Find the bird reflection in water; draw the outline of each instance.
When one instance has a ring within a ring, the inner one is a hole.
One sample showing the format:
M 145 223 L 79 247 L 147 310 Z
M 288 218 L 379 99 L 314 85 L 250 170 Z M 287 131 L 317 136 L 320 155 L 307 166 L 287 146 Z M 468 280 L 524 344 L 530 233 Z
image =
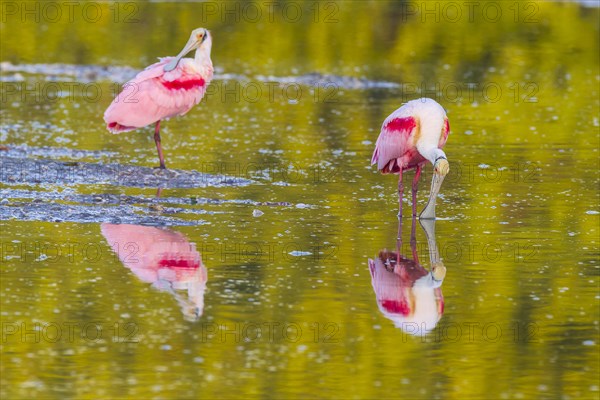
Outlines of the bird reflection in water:
M 401 230 L 402 226 L 402 219 L 399 220 L 399 226 L 396 252 L 385 249 L 379 252 L 377 258 L 368 260 L 373 289 L 375 293 L 378 306 L 384 316 L 394 322 L 395 326 L 412 335 L 425 335 L 434 328 L 442 316 L 444 309 L 444 301 L 441 286 L 446 273 L 446 269 L 440 259 L 435 239 L 435 220 L 423 220 L 419 221 L 425 232 L 428 243 L 431 269 L 429 271 L 422 266 L 418 258 L 416 243 L 416 219 L 412 218 L 411 245 L 412 256 L 408 257 L 401 254 L 402 248 Z
M 186 319 L 192 321 L 197 321 L 203 313 L 207 273 L 206 268 L 203 266 L 200 253 L 195 249 L 195 244 L 189 242 L 183 234 L 168 229 L 149 226 L 102 223 L 101 232 L 122 263 L 134 273 L 143 282 L 151 283 L 154 288 L 171 294 L 178 302 Z

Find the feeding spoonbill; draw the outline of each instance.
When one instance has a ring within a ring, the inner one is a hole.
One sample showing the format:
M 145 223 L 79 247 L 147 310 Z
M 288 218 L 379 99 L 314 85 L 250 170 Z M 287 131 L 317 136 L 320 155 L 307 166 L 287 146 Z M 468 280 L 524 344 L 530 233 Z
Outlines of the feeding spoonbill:
M 435 201 L 444 178 L 449 171 L 449 165 L 445 153 L 441 150 L 445 144 L 450 130 L 448 119 L 444 109 L 434 100 L 427 98 L 422 98 L 415 100 L 409 101 L 391 114 L 383 123 L 380 134 L 377 140 L 371 163 L 376 164 L 379 171 L 384 174 L 395 173 L 399 175 L 398 187 L 399 201 L 399 219 L 402 215 L 402 201 L 404 187 L 402 177 L 406 170 L 417 169 L 412 184 L 413 217 L 416 216 L 416 199 L 418 182 L 423 167 L 428 160 L 433 165 L 434 171 L 430 195 L 427 205 L 420 215 L 421 219 L 435 219 Z
M 200 102 L 213 75 L 213 68 L 210 56 L 212 41 L 209 31 L 203 28 L 193 30 L 186 45 L 176 57 L 166 57 L 137 74 L 135 78 L 126 83 L 123 88 L 104 113 L 104 119 L 110 132 L 117 133 L 136 129 L 155 123 L 155 131 L 154 138 L 160 162 L 160 168 L 166 168 L 161 146 L 160 129 L 160 121 L 166 118 L 183 115 Z M 194 59 L 182 57 L 196 49 Z

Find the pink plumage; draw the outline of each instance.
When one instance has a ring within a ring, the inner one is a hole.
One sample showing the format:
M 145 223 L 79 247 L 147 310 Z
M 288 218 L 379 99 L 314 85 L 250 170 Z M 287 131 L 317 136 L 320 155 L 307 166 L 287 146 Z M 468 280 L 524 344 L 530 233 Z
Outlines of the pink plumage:
M 377 164 L 378 169 L 384 174 L 393 173 L 413 169 L 419 165 L 424 163 L 428 160 L 417 150 L 417 143 L 421 138 L 422 133 L 421 129 L 420 116 L 416 115 L 403 116 L 415 111 L 414 107 L 410 107 L 403 106 L 390 115 L 383 123 L 380 135 L 376 143 L 376 147 L 372 157 L 371 164 Z M 444 113 L 442 120 L 443 126 L 439 133 L 439 139 L 437 143 L 437 148 L 442 149 L 446 143 L 449 132 L 449 123 Z
M 155 123 L 155 140 L 160 161 L 161 168 L 165 168 L 164 160 L 160 143 L 160 121 L 167 118 L 184 115 L 195 105 L 201 101 L 213 76 L 213 68 L 210 56 L 212 40 L 208 31 L 202 28 L 193 31 L 189 41 L 177 57 L 166 57 L 137 74 L 135 78 L 126 83 L 121 91 L 104 113 L 104 119 L 110 132 L 117 133 L 128 131 L 143 127 Z M 181 58 L 195 48 L 196 49 L 195 59 Z
M 186 317 L 191 320 L 196 320 L 202 315 L 204 304 L 204 295 L 207 279 L 207 271 L 197 250 L 195 244 L 190 242 L 183 234 L 169 229 L 149 226 L 103 223 L 100 227 L 103 235 L 125 267 L 129 268 L 138 278 L 144 282 L 150 283 L 159 290 L 170 292 L 179 302 Z M 187 290 L 187 296 L 182 296 L 179 290 Z
M 206 85 L 212 78 L 212 69 L 204 76 L 195 69 L 193 60 L 187 59 L 182 59 L 174 71 L 164 72 L 165 65 L 172 61 L 174 57 L 168 57 L 150 66 L 124 85 L 123 90 L 114 100 L 105 112 L 104 117 L 108 129 L 113 133 L 118 133 L 143 127 L 164 119 L 185 114 L 195 105 L 200 102 L 206 90 Z
M 423 267 L 418 260 L 405 257 L 396 252 L 390 252 L 383 249 L 376 258 L 368 260 L 372 286 L 376 297 L 378 308 L 384 316 L 394 322 L 396 326 L 403 329 L 412 334 L 424 334 L 434 328 L 442 316 L 444 309 L 444 300 L 441 288 L 441 281 L 435 279 L 434 275 Z
M 448 171 L 448 165 L 445 154 L 442 150 L 446 142 L 450 129 L 448 119 L 444 110 L 438 103 L 431 99 L 424 98 L 411 101 L 396 110 L 383 122 L 380 134 L 377 140 L 371 163 L 376 164 L 379 171 L 384 174 L 394 173 L 399 174 L 399 182 L 398 186 L 400 215 L 402 210 L 402 196 L 403 192 L 402 175 L 406 170 L 417 169 L 413 183 L 413 216 L 416 216 L 416 194 L 418 181 L 423 167 L 427 161 L 433 163 L 436 174 L 445 175 Z

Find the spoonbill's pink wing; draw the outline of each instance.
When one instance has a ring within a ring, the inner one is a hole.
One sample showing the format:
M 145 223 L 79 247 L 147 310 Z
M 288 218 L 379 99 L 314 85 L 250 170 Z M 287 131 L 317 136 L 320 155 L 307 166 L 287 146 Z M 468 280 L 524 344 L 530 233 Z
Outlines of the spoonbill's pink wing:
M 442 136 L 441 134 L 440 140 L 438 144 L 438 148 L 443 148 L 446 142 L 450 132 L 450 127 L 448 118 L 444 118 L 444 127 L 442 131 Z
M 170 292 L 180 305 L 186 319 L 197 320 L 202 313 L 204 306 L 204 295 L 207 279 L 207 272 L 202 262 L 200 253 L 196 249 L 194 244 L 189 242 L 183 234 L 166 229 L 148 226 L 102 223 L 101 232 L 124 265 L 130 269 L 143 282 L 151 283 L 158 290 Z M 187 290 L 187 296 L 182 295 L 178 290 Z
M 413 260 L 400 257 L 409 265 L 419 270 L 419 274 L 404 277 L 400 274 L 388 271 L 384 264 L 386 260 L 396 257 L 396 253 L 383 251 L 373 260 L 369 260 L 369 267 L 371 275 L 371 281 L 379 309 L 384 316 L 394 322 L 396 326 L 412 334 L 423 334 L 434 328 L 442 315 L 444 305 L 440 287 L 434 288 L 430 282 L 427 271 Z M 421 278 L 413 279 L 424 273 Z
M 102 223 L 101 228 L 102 234 L 124 265 L 129 268 L 143 281 L 151 283 L 156 281 L 160 278 L 165 279 L 166 270 L 171 270 L 168 281 L 186 281 L 190 276 L 194 275 L 193 272 L 202 266 L 201 256 L 192 244 L 181 233 L 155 227 L 123 224 L 114 224 Z
M 394 273 L 387 270 L 384 266 L 383 262 L 379 256 L 374 260 L 369 260 L 369 266 L 372 278 L 371 282 L 380 309 L 386 313 L 393 314 L 400 314 L 405 316 L 409 314 L 411 310 L 409 299 L 410 290 L 411 286 L 411 282 L 405 282 L 400 275 Z
M 412 153 L 416 153 L 416 149 L 413 144 L 412 136 L 413 136 L 417 127 L 417 121 L 412 117 L 395 117 L 393 114 L 385 120 L 382 127 L 381 132 L 377 140 L 375 150 L 372 157 L 371 164 L 377 164 L 377 168 L 383 173 L 392 173 L 399 172 L 406 166 L 402 164 L 401 159 Z
M 125 84 L 122 91 L 114 100 L 105 112 L 104 117 L 108 129 L 114 133 L 118 133 L 135 129 L 151 124 L 163 119 L 185 114 L 202 99 L 207 85 L 212 78 L 212 69 L 203 75 L 194 67 L 194 61 L 190 59 L 182 59 L 174 71 L 164 72 L 164 66 L 173 58 L 167 57 L 143 70 L 136 77 Z

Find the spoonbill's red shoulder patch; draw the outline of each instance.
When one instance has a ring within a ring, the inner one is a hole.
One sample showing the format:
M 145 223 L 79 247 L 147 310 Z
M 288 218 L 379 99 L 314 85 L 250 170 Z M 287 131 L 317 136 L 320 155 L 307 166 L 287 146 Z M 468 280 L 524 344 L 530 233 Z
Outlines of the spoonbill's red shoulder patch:
M 166 80 L 161 81 L 164 87 L 171 90 L 181 90 L 179 89 L 187 90 L 201 88 L 205 85 L 205 80 L 202 78 L 196 78 L 194 79 L 184 80 L 164 81 Z
M 386 124 L 385 128 L 390 131 L 406 131 L 410 132 L 415 128 L 416 124 L 414 117 L 406 117 L 404 118 L 397 118 L 393 119 Z
M 410 308 L 406 302 L 407 301 L 387 300 L 383 300 L 381 303 L 382 307 L 387 311 L 396 314 L 401 314 L 404 316 L 408 316 L 410 313 Z
M 168 258 L 159 260 L 159 266 L 162 267 L 180 268 L 191 269 L 195 269 L 200 267 L 198 260 L 192 260 L 180 258 L 181 259 Z

